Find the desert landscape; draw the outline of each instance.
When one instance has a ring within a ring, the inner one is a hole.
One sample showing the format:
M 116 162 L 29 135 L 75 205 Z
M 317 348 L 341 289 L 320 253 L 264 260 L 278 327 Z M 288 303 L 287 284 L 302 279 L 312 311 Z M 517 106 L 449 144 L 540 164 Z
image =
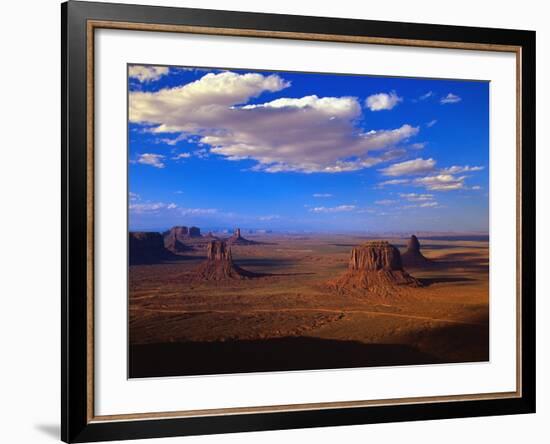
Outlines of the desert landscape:
M 210 233 L 202 235 L 199 228 L 178 226 L 164 233 L 130 232 L 129 237 L 129 376 L 133 378 L 187 375 L 427 364 L 487 361 L 489 357 L 488 237 L 466 235 L 391 237 L 324 234 L 252 234 L 243 236 L 238 228 L 231 237 Z
M 489 361 L 489 81 L 320 72 L 278 71 L 206 67 L 133 64 L 128 66 L 128 376 L 134 378 L 478 362 Z

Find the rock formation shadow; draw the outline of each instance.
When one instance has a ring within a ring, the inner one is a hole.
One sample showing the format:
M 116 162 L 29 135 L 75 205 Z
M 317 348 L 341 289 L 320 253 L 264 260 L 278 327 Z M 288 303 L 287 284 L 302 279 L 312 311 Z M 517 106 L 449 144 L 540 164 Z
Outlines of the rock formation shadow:
M 444 276 L 440 276 L 442 277 L 437 277 L 417 278 L 422 284 L 424 286 L 428 286 L 439 283 L 460 283 L 471 282 L 475 281 L 475 279 L 464 277 Z
M 365 344 L 358 341 L 337 340 L 306 337 L 283 337 L 278 338 L 251 340 L 232 340 L 213 342 L 191 342 L 156 344 L 141 344 L 129 345 L 129 377 L 134 378 L 218 374 L 276 371 L 351 368 L 379 366 L 428 364 L 442 363 L 440 359 L 430 354 L 422 352 L 412 346 L 404 344 Z

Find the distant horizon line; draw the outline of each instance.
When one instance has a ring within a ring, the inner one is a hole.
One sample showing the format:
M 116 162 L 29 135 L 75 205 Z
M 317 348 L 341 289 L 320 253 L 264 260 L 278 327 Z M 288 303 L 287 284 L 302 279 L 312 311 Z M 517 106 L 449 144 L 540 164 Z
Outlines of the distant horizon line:
M 319 234 L 364 235 L 386 235 L 390 234 L 407 235 L 415 234 L 430 235 L 470 235 L 489 236 L 491 232 L 480 230 L 464 230 L 460 231 L 454 230 L 390 230 L 386 231 L 370 230 L 295 230 L 273 229 L 243 227 L 225 228 L 204 228 L 194 225 L 173 225 L 166 228 L 153 227 L 149 228 L 132 228 L 128 227 L 128 232 L 153 232 L 162 233 L 168 231 L 172 228 L 177 226 L 196 227 L 200 229 L 201 235 L 206 233 L 231 234 L 237 229 L 240 229 L 242 233 L 251 235 L 260 234 L 264 235 L 269 234 Z

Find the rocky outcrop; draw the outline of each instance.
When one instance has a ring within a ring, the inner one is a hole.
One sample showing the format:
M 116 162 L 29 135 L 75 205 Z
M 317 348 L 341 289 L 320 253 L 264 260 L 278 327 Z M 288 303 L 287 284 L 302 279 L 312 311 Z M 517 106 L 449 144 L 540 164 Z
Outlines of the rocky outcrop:
M 187 227 L 183 226 L 177 226 L 172 228 L 164 234 L 164 244 L 165 248 L 173 253 L 177 254 L 192 250 L 192 248 L 184 244 L 184 240 L 188 238 L 188 231 Z
M 231 248 L 225 241 L 214 240 L 207 243 L 207 256 L 206 261 L 199 266 L 195 273 L 195 277 L 201 280 L 214 280 L 216 281 L 232 279 L 244 279 L 257 276 L 256 274 L 245 270 L 234 264 L 232 259 Z
M 403 270 L 400 252 L 396 247 L 385 241 L 370 241 L 352 249 L 348 265 L 348 271 L 338 279 L 329 283 L 339 289 L 349 289 L 364 290 L 375 293 L 391 293 L 397 286 L 421 286 L 420 282 Z
M 237 228 L 234 232 L 234 233 L 227 241 L 229 245 L 251 245 L 258 244 L 258 242 L 253 241 L 246 239 L 245 238 L 241 236 L 241 232 L 240 228 Z
M 174 226 L 168 231 L 164 233 L 164 243 L 166 248 L 170 251 L 176 254 L 179 254 L 183 252 L 195 250 L 192 246 L 205 240 L 201 234 L 200 228 L 193 226 L 189 227 L 185 226 Z
M 157 232 L 129 232 L 129 261 L 130 265 L 155 263 L 164 260 L 169 259 L 173 256 L 164 246 L 163 238 L 161 234 Z
M 420 250 L 420 244 L 417 237 L 414 235 L 412 235 L 408 242 L 407 246 L 407 250 L 402 255 L 402 261 L 403 265 L 407 268 L 419 268 L 427 266 L 433 263 L 423 255 Z
M 191 238 L 197 238 L 202 237 L 200 230 L 200 228 L 194 226 L 190 226 L 188 232 L 188 237 Z

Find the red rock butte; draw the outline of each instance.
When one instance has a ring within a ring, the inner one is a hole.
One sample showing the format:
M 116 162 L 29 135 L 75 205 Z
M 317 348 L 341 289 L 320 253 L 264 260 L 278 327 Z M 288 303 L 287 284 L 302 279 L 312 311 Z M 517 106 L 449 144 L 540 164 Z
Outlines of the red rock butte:
M 366 290 L 370 292 L 382 292 L 386 293 L 394 289 L 398 286 L 407 286 L 416 287 L 421 285 L 419 281 L 403 270 L 400 253 L 398 249 L 386 241 L 370 241 L 352 249 L 348 265 L 348 271 L 338 279 L 329 283 L 340 289 L 347 289 Z
M 218 240 L 214 240 L 207 243 L 207 259 L 197 269 L 195 273 L 195 277 L 201 280 L 211 280 L 218 281 L 232 279 L 244 279 L 257 276 L 253 273 L 245 270 L 234 264 L 232 259 L 231 248 L 225 241 Z

